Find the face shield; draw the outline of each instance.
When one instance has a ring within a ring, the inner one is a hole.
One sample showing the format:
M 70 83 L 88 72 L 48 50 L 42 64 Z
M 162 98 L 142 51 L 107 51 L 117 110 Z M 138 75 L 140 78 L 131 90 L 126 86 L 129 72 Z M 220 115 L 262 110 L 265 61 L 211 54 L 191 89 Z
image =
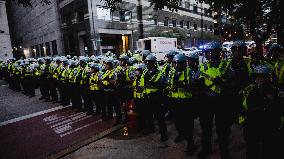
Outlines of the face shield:
M 146 61 L 147 68 L 150 69 L 155 67 L 155 61 Z

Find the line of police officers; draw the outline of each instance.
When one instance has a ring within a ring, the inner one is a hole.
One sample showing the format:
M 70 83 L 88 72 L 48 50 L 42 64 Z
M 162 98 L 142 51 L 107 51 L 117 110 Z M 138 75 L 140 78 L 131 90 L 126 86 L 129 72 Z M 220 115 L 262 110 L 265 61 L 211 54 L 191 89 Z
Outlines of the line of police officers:
M 196 150 L 193 136 L 194 130 L 194 119 L 199 118 L 202 131 L 202 149 L 198 154 L 198 158 L 208 158 L 212 152 L 212 130 L 215 122 L 217 138 L 222 159 L 229 159 L 229 144 L 232 125 L 236 122 L 242 125 L 247 152 L 247 159 L 270 158 L 282 158 L 281 146 L 283 146 L 283 125 L 284 121 L 283 114 L 284 63 L 283 48 L 278 45 L 272 45 L 266 58 L 252 54 L 248 57 L 245 43 L 241 41 L 235 41 L 232 47 L 232 58 L 224 59 L 222 54 L 221 45 L 216 42 L 207 43 L 204 51 L 207 61 L 199 64 L 199 56 L 194 54 L 186 56 L 173 51 L 166 54 L 166 64 L 159 66 L 155 56 L 146 51 L 141 52 L 139 56 L 135 55 L 122 55 L 115 61 L 111 54 L 107 57 L 99 56 L 85 57 L 81 56 L 72 58 L 68 55 L 65 57 L 30 59 L 16 61 L 12 58 L 5 63 L 0 61 L 0 76 L 5 78 L 9 83 L 10 88 L 16 91 L 20 91 L 22 86 L 24 93 L 31 97 L 35 97 L 35 88 L 39 87 L 42 96 L 39 100 L 51 101 L 55 103 L 59 102 L 64 106 L 71 104 L 76 111 L 87 111 L 87 114 L 101 115 L 103 120 L 113 119 L 114 110 L 116 121 L 115 125 L 127 120 L 126 106 L 129 101 L 134 101 L 135 109 L 137 116 L 137 125 L 144 135 L 154 132 L 154 119 L 157 119 L 162 142 L 168 140 L 167 129 L 165 122 L 165 113 L 170 112 L 178 134 L 174 141 L 178 143 L 186 139 L 187 145 L 186 153 L 192 156 Z M 95 103 L 95 110 L 92 104 Z

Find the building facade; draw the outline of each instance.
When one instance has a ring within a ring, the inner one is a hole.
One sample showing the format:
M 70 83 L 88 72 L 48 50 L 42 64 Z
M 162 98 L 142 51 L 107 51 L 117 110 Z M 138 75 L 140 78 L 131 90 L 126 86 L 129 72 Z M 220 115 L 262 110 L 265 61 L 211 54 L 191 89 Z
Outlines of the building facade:
M 198 4 L 193 0 L 186 0 L 182 1 L 176 11 L 171 11 L 166 9 L 157 11 L 152 8 L 148 0 L 121 0 L 120 9 L 113 12 L 104 6 L 104 1 L 98 0 L 51 0 L 51 5 L 42 5 L 39 1 L 33 0 L 33 8 L 26 8 L 19 6 L 13 1 L 9 1 L 9 9 L 10 25 L 12 44 L 16 51 L 15 54 L 20 51 L 24 53 L 26 57 L 54 56 L 59 54 L 80 55 L 89 55 L 105 53 L 109 51 L 120 53 L 130 50 L 136 50 L 136 41 L 141 37 L 138 22 L 137 6 L 141 3 L 142 7 L 143 37 L 159 36 L 174 37 L 178 38 L 179 47 L 182 48 L 193 46 L 198 46 L 203 43 L 214 38 L 214 25 L 211 12 L 208 5 L 204 4 Z
M 71 54 L 77 55 L 88 54 L 98 54 L 110 51 L 118 53 L 136 49 L 136 42 L 139 38 L 137 11 L 138 1 L 140 0 L 122 0 L 120 7 L 120 9 L 113 12 L 109 9 L 104 7 L 104 1 L 96 0 L 59 0 L 60 12 L 62 21 L 61 25 L 63 32 L 64 44 L 65 52 Z M 198 4 L 193 0 L 185 0 L 178 6 L 180 6 L 177 11 L 171 11 L 166 9 L 156 11 L 150 6 L 150 2 L 146 0 L 141 0 L 142 7 L 143 37 L 158 36 L 178 37 L 180 47 L 198 46 L 203 43 L 214 38 L 214 25 L 212 17 L 212 11 L 209 10 L 209 5 L 200 3 Z M 201 26 L 203 22 L 203 28 Z
M 14 50 L 14 54 L 19 54 L 24 53 L 25 57 L 36 57 L 51 56 L 55 56 L 59 54 L 63 54 L 62 43 L 61 31 L 60 24 L 60 18 L 58 12 L 58 5 L 57 0 L 51 0 L 51 5 L 44 5 L 39 2 L 41 1 L 32 0 L 32 7 L 27 7 L 19 6 L 15 1 L 8 1 L 9 26 L 10 25 L 12 43 Z
M 5 60 L 12 57 L 12 50 L 10 36 L 9 28 L 8 23 L 6 8 L 6 2 L 0 0 L 0 59 Z

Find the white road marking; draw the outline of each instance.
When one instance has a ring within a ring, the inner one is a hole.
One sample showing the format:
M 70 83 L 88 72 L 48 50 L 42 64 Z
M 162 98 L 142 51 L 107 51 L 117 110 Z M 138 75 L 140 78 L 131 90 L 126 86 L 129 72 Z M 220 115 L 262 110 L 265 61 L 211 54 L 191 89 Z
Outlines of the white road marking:
M 59 106 L 57 107 L 46 110 L 38 112 L 24 116 L 13 119 L 6 121 L 0 123 L 0 127 L 3 126 L 14 123 L 27 119 L 42 115 L 48 113 L 58 110 L 63 109 L 71 106 Z
M 84 117 L 87 115 L 83 113 L 79 113 L 81 114 L 76 114 L 76 116 L 72 117 L 69 119 L 67 117 L 67 120 L 64 120 L 60 122 L 50 126 L 52 128 L 65 124 L 69 124 L 68 123 L 80 118 Z
M 102 119 L 101 119 L 99 120 L 98 120 L 89 124 L 87 124 L 83 126 L 68 132 L 64 134 L 61 134 L 60 136 L 61 138 L 67 135 L 69 135 L 73 133 L 83 129 L 92 125 L 102 122 Z

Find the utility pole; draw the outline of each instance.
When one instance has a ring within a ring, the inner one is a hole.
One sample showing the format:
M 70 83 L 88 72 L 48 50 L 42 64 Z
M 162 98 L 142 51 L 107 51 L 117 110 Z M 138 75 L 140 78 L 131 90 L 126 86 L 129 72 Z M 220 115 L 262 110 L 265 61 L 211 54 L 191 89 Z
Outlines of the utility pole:
M 142 8 L 143 10 L 142 4 L 142 0 L 138 0 L 137 11 L 138 28 L 139 34 L 139 39 L 143 39 L 144 38 L 143 27 L 143 19 Z
M 204 43 L 203 36 L 203 24 L 204 26 L 203 22 L 204 24 L 203 17 L 204 13 L 203 12 L 203 2 L 201 2 L 201 46 L 205 45 L 202 43 Z M 202 48 L 202 50 L 203 50 L 203 49 Z

